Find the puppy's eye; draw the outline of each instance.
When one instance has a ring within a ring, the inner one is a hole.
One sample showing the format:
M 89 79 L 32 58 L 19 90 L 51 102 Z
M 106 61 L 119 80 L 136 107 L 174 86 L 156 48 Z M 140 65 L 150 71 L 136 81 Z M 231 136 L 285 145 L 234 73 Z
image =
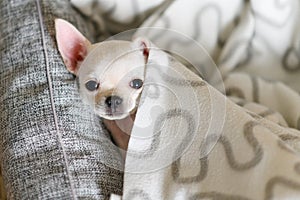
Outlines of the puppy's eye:
M 135 89 L 140 89 L 143 85 L 143 81 L 140 79 L 135 79 L 130 82 L 130 87 L 134 88 Z
M 98 89 L 100 84 L 94 80 L 89 80 L 91 81 L 86 82 L 85 86 L 87 90 L 92 91 L 94 91 Z

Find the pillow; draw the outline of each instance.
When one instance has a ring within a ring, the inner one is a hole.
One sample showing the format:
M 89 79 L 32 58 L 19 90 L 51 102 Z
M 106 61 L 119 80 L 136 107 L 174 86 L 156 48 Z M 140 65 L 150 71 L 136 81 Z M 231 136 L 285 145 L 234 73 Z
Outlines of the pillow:
M 159 8 L 160 9 L 165 7 L 165 5 L 170 3 L 170 1 L 162 0 L 140 0 L 136 1 L 130 0 L 111 0 L 107 1 L 99 0 L 84 0 L 86 1 L 78 0 L 71 0 L 71 3 L 86 16 L 93 20 L 96 26 L 103 36 L 104 34 L 110 36 L 110 34 L 116 34 L 120 32 L 139 27 L 143 22 L 146 19 L 156 10 Z M 106 39 L 100 36 L 98 39 L 101 40 Z
M 4 0 L 0 2 L 0 33 L 1 37 L 0 46 L 1 57 L 0 72 L 0 142 L 1 168 L 8 199 L 108 199 L 111 193 L 121 194 L 123 175 L 121 171 L 122 163 L 119 153 L 111 141 L 108 133 L 104 128 L 98 117 L 94 115 L 92 111 L 81 102 L 74 77 L 67 71 L 58 52 L 55 40 L 54 19 L 60 17 L 71 22 L 91 40 L 91 30 L 88 21 L 83 19 L 70 5 L 68 1 L 46 1 L 18 0 L 14 1 Z

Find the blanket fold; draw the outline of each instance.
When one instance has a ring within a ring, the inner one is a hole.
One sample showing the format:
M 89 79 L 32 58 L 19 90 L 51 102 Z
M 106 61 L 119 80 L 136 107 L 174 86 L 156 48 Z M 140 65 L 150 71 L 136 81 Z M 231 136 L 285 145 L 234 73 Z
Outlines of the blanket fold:
M 279 125 L 237 105 L 177 61 L 161 51 L 151 49 L 150 63 L 147 67 L 147 82 L 142 97 L 143 101 L 138 110 L 135 124 L 130 141 L 127 156 L 125 170 L 123 199 L 199 199 L 203 198 L 222 199 L 271 199 L 276 196 L 284 199 L 300 197 L 300 175 L 297 169 L 300 162 L 300 157 L 294 150 L 280 140 L 281 135 L 290 135 L 290 129 Z

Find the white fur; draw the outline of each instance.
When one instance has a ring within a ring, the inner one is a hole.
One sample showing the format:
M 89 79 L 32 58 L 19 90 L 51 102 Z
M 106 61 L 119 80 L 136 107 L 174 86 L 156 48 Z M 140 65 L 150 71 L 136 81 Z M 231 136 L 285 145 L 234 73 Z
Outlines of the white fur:
M 94 107 L 96 114 L 107 119 L 123 119 L 136 109 L 137 102 L 142 89 L 134 89 L 130 87 L 130 81 L 137 78 L 144 80 L 145 63 L 144 58 L 140 50 L 133 48 L 132 42 L 124 41 L 108 41 L 106 42 L 98 43 L 91 46 L 87 56 L 81 65 L 78 72 L 80 87 L 80 91 L 83 101 Z M 111 90 L 112 94 L 123 98 L 122 109 L 123 114 L 116 116 L 112 116 L 106 115 L 105 108 L 105 96 L 100 101 L 96 102 L 96 95 L 106 92 Z M 85 83 L 89 80 L 97 80 L 100 84 L 100 89 L 94 92 L 90 92 L 85 87 Z

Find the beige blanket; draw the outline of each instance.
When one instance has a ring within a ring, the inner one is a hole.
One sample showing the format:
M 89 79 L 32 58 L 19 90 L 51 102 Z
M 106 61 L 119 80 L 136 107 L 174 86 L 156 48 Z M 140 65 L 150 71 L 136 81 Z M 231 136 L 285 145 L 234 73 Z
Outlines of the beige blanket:
M 146 36 L 158 47 L 171 53 L 186 65 L 183 65 L 160 50 L 153 49 L 154 54 L 147 69 L 147 84 L 144 91 L 130 142 L 125 168 L 123 199 L 211 199 L 215 200 L 224 199 L 300 199 L 300 95 L 300 53 L 299 0 L 268 0 L 264 1 L 256 0 L 247 1 L 235 0 L 193 0 L 155 1 L 151 3 L 143 1 L 115 1 L 98 1 L 97 8 L 102 11 L 97 15 L 86 2 L 84 13 L 97 21 L 101 21 L 100 26 L 105 30 L 116 33 L 122 30 L 111 25 L 122 24 L 130 28 L 156 27 L 156 29 L 141 29 L 134 31 L 136 35 Z M 117 10 L 122 8 L 128 9 L 120 14 Z M 120 7 L 126 2 L 128 7 Z M 192 69 L 197 75 L 186 68 Z

